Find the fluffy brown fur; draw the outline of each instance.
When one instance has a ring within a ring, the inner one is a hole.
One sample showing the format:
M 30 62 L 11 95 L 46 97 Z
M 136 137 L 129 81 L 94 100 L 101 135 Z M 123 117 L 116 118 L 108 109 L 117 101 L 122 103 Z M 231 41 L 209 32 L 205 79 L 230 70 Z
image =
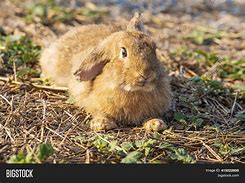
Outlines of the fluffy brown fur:
M 119 29 L 116 27 L 105 25 L 89 25 L 87 26 L 82 26 L 78 28 L 75 28 L 62 36 L 55 42 L 45 49 L 42 54 L 40 59 L 40 63 L 42 71 L 42 77 L 49 78 L 53 80 L 57 86 L 67 86 L 72 74 L 71 71 L 72 65 L 74 65 L 74 61 L 73 57 L 80 53 L 86 53 L 86 50 L 95 46 L 102 40 L 117 30 Z
M 84 107 L 87 112 L 91 113 L 94 118 L 91 123 L 92 130 L 107 130 L 115 127 L 119 124 L 141 124 L 147 119 L 161 116 L 169 108 L 171 101 L 171 92 L 169 82 L 163 67 L 156 57 L 155 44 L 150 37 L 143 32 L 143 25 L 140 19 L 140 14 L 136 13 L 129 23 L 128 28 L 124 31 L 117 31 L 113 26 L 99 25 L 95 25 L 83 26 L 67 33 L 43 52 L 41 60 L 40 60 L 44 76 L 52 78 L 56 84 L 69 87 L 70 93 L 75 97 L 77 106 Z M 163 123 L 160 119 L 157 123 Z

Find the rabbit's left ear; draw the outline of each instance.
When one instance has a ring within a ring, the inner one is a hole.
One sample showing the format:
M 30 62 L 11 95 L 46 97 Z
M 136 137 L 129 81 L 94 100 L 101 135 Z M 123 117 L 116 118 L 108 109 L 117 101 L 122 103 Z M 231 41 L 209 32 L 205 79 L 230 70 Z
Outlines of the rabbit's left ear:
M 145 32 L 145 31 L 142 19 L 141 14 L 140 12 L 135 12 L 134 16 L 133 16 L 128 25 L 126 30 L 129 31 L 136 31 Z
M 103 50 L 96 48 L 91 49 L 93 50 L 88 51 L 88 52 L 79 62 L 80 64 L 79 69 L 74 72 L 74 74 L 79 81 L 87 81 L 92 80 L 98 75 L 102 72 L 103 69 L 107 62 L 109 62 L 110 58 L 108 58 L 104 55 L 106 55 L 103 51 Z

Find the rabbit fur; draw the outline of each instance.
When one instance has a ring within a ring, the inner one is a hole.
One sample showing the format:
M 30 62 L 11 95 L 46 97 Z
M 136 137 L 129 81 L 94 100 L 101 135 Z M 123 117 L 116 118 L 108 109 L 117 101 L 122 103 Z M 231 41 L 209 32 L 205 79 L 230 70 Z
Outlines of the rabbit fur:
M 162 121 L 157 117 L 161 117 L 170 107 L 172 95 L 168 77 L 164 70 L 164 67 L 157 58 L 156 53 L 156 46 L 150 36 L 145 33 L 140 13 L 135 13 L 134 17 L 128 23 L 126 30 L 119 30 L 119 28 L 112 25 L 106 25 L 102 24 L 96 25 L 85 25 L 70 31 L 65 34 L 43 51 L 40 61 L 43 77 L 52 79 L 57 86 L 68 86 L 70 94 L 75 98 L 76 105 L 83 108 L 94 117 L 90 126 L 92 130 L 108 130 L 116 127 L 119 125 L 140 125 L 148 119 L 156 118 L 156 121 L 152 125 L 161 125 Z

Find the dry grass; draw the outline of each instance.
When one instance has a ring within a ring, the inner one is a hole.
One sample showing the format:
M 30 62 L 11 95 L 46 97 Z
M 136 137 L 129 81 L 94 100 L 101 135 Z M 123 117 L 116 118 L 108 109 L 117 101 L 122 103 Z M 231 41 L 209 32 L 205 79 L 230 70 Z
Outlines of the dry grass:
M 109 162 L 121 162 L 112 151 L 110 155 L 102 153 L 92 145 L 88 143 L 91 138 L 102 135 L 97 133 L 90 132 L 88 128 L 88 123 L 90 119 L 83 111 L 66 102 L 67 98 L 67 94 L 63 92 L 51 91 L 36 88 L 30 85 L 19 85 L 8 83 L 2 83 L 0 93 L 0 117 L 1 127 L 0 136 L 1 143 L 0 150 L 0 158 L 3 163 L 13 154 L 17 154 L 19 150 L 27 153 L 34 152 L 40 143 L 51 143 L 55 151 L 54 155 L 49 160 L 49 162 L 62 163 L 83 163 L 88 162 L 92 163 Z M 189 151 L 197 162 L 209 162 L 213 163 L 224 162 L 244 162 L 243 155 L 234 156 L 229 154 L 221 157 L 215 144 L 228 144 L 233 147 L 243 147 L 245 138 L 240 121 L 230 117 L 230 112 L 234 102 L 237 106 L 234 112 L 239 109 L 239 105 L 232 95 L 230 96 L 221 96 L 213 98 L 209 96 L 203 96 L 202 101 L 207 104 L 204 108 L 197 109 L 205 120 L 205 126 L 195 130 L 189 124 L 181 126 L 179 123 L 174 122 L 172 112 L 167 115 L 166 120 L 170 125 L 170 129 L 160 133 L 156 145 L 165 141 L 178 147 L 182 147 Z M 120 142 L 135 142 L 136 140 L 154 138 L 155 134 L 147 133 L 141 128 L 126 128 L 124 129 L 118 129 L 104 133 L 112 136 Z M 150 162 L 154 160 L 160 160 L 163 162 L 168 162 L 165 151 L 161 149 L 152 147 L 152 151 L 150 155 L 146 157 L 145 162 Z M 173 86 L 176 98 L 190 95 L 185 91 L 193 92 L 187 84 L 183 85 Z M 176 101 L 175 111 L 183 111 L 188 115 L 193 115 L 192 108 L 188 103 L 184 107 L 180 102 Z M 76 140 L 78 136 L 83 136 L 83 140 Z M 182 80 L 177 83 L 184 82 Z

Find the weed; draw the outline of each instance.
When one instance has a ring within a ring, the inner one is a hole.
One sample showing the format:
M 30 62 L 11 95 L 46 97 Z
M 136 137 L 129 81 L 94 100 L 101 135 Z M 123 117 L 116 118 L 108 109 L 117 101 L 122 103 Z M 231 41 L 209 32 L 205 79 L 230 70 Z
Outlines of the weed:
M 202 80 L 205 81 L 206 84 L 211 86 L 211 88 L 215 88 L 220 89 L 224 88 L 220 82 L 212 79 L 214 75 L 218 77 L 222 80 L 229 79 L 234 81 L 236 80 L 243 81 L 243 78 L 245 78 L 245 60 L 242 59 L 238 60 L 233 60 L 229 58 L 226 56 L 219 56 L 215 53 L 211 52 L 209 52 L 199 49 L 190 50 L 186 48 L 180 48 L 171 52 L 171 56 L 173 59 L 178 58 L 184 63 L 183 61 L 188 61 L 186 62 L 192 61 L 197 67 L 201 67 L 206 71 L 196 71 L 200 76 L 196 76 L 190 79 L 193 81 L 197 83 Z M 241 92 L 242 94 L 245 93 L 244 87 L 241 85 L 234 85 L 233 88 Z
M 174 145 L 167 143 L 163 143 L 159 140 L 154 139 L 152 138 L 146 139 L 136 140 L 133 142 L 126 141 L 124 142 L 119 142 L 118 140 L 114 140 L 107 135 L 102 135 L 104 136 L 99 136 L 93 139 L 91 144 L 98 149 L 98 151 L 102 152 L 105 154 L 112 152 L 116 153 L 118 158 L 119 158 L 121 163 L 142 163 L 142 158 L 146 158 L 157 149 L 154 148 L 156 147 L 159 149 L 163 149 L 167 151 L 169 159 L 172 160 L 179 161 L 185 163 L 190 163 L 194 162 L 193 158 L 187 153 L 187 151 L 182 148 L 175 147 Z
M 235 116 L 235 118 L 244 122 L 245 120 L 245 112 L 238 112 Z
M 43 23 L 44 24 L 52 24 L 57 22 L 61 22 L 68 23 L 72 20 L 76 19 L 76 17 L 80 15 L 95 18 L 99 18 L 108 14 L 108 12 L 109 11 L 100 9 L 94 4 L 89 2 L 84 4 L 86 5 L 80 8 L 74 9 L 59 5 L 53 1 L 49 1 L 47 2 L 37 3 L 33 3 L 33 4 L 26 8 L 26 14 L 25 18 L 28 23 L 39 22 Z
M 39 149 L 38 156 L 39 160 L 43 161 L 47 159 L 47 158 L 53 154 L 54 150 L 51 144 L 41 144 L 39 145 Z
M 194 127 L 195 129 L 196 130 L 202 126 L 204 121 L 201 117 L 200 115 L 191 115 L 187 116 L 184 114 L 180 112 L 175 112 L 174 115 L 174 119 L 178 122 L 179 122 L 185 126 Z
M 152 139 L 148 139 L 146 140 L 139 140 L 135 141 L 135 144 L 139 151 L 145 152 L 144 153 L 145 157 L 149 155 L 150 151 L 151 151 L 153 146 L 156 142 L 156 140 Z
M 30 153 L 26 155 L 25 155 L 21 152 L 20 152 L 16 155 L 12 155 L 8 161 L 7 162 L 7 163 L 14 164 L 27 164 L 34 163 L 32 156 Z
M 184 148 L 178 148 L 174 149 L 171 153 L 170 151 L 169 157 L 171 160 L 178 161 L 185 163 L 195 163 L 195 161 L 187 152 Z
M 158 148 L 163 149 L 165 149 L 167 152 L 169 159 L 173 161 L 176 161 L 184 163 L 195 163 L 195 161 L 189 153 L 183 148 L 176 147 L 173 145 L 169 143 L 161 143 L 158 147 Z
M 217 80 L 211 80 L 207 78 L 203 77 L 195 76 L 189 79 L 194 83 L 192 84 L 196 84 L 196 89 L 199 94 L 203 94 L 207 93 L 211 94 L 218 95 L 222 93 L 226 93 L 230 92 L 230 90 L 224 87 L 222 82 Z
M 42 162 L 44 161 L 53 154 L 54 151 L 52 145 L 50 144 L 40 144 L 37 151 L 34 154 L 30 153 L 26 154 L 26 155 L 22 152 L 20 152 L 16 155 L 12 155 L 8 161 L 7 162 L 7 163 L 14 164 L 24 164 L 37 163 L 41 161 Z M 37 161 L 35 161 L 35 158 L 37 154 Z
M 98 9 L 96 5 L 92 3 L 86 3 L 84 7 L 83 7 L 79 10 L 79 14 L 86 16 L 98 18 L 102 16 L 104 16 L 108 14 L 109 12 L 106 10 L 102 10 Z
M 108 137 L 104 135 L 103 138 L 101 138 L 98 136 L 93 140 L 92 145 L 97 148 L 100 152 L 108 151 L 109 145 L 108 140 L 107 142 Z
M 194 43 L 199 45 L 204 44 L 210 44 L 216 39 L 220 39 L 221 37 L 221 32 L 219 31 L 214 32 L 216 33 L 209 33 L 196 29 L 194 30 L 184 38 L 189 39 Z
M 33 3 L 27 7 L 26 6 L 26 10 L 25 21 L 26 19 L 27 23 L 40 22 L 44 24 L 51 24 L 57 22 L 68 22 L 68 21 L 73 19 L 74 18 L 74 14 L 73 10 L 63 7 L 65 6 L 61 6 L 57 5 L 54 1 L 49 1 L 45 3 L 43 2 L 37 3 Z
M 222 68 L 219 72 L 219 76 L 222 78 L 229 78 L 233 80 L 243 80 L 245 77 L 245 60 L 228 60 L 223 64 Z
M 218 151 L 220 155 L 224 157 L 230 155 L 228 156 L 234 155 L 245 154 L 245 147 L 238 147 L 231 144 L 225 143 L 226 144 L 219 143 L 215 143 L 214 145 L 217 149 L 218 147 Z
M 15 66 L 16 72 L 18 77 L 22 78 L 27 77 L 38 77 L 39 75 L 39 71 L 35 69 L 36 65 L 40 52 L 40 47 L 33 44 L 31 40 L 29 38 L 22 36 L 18 36 L 10 35 L 8 36 L 4 36 L 0 38 L 0 47 L 2 47 L 3 48 L 0 54 L 0 58 L 2 59 L 4 64 L 3 73 L 8 74 L 13 74 L 14 72 L 14 64 Z
M 131 151 L 132 150 L 136 148 L 134 147 L 133 143 L 129 142 L 125 141 L 127 142 L 123 142 L 121 145 L 122 149 L 123 149 L 127 152 Z
M 126 157 L 121 160 L 121 163 L 140 163 L 140 159 L 143 155 L 144 154 L 138 151 L 132 151 L 134 152 L 130 152 Z
M 185 121 L 187 117 L 182 113 L 180 112 L 175 112 L 174 114 L 174 118 L 176 121 L 183 122 Z

